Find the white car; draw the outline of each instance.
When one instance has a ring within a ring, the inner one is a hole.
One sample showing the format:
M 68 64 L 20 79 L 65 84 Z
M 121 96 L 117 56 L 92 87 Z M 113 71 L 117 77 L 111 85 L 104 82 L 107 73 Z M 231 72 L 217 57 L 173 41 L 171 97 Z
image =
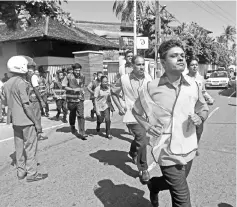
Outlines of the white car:
M 208 79 L 212 73 L 213 71 L 212 70 L 208 70 L 205 76 L 205 79 Z
M 217 71 L 213 72 L 210 76 L 211 77 L 207 79 L 205 84 L 206 88 L 212 88 L 210 87 L 217 88 L 215 87 L 224 88 L 228 88 L 229 84 L 229 80 L 230 82 L 228 75 L 226 71 Z

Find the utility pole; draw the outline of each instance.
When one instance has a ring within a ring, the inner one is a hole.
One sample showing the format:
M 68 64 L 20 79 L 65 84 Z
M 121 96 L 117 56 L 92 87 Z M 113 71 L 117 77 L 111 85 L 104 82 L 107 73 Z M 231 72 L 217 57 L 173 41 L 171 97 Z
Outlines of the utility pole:
M 156 41 L 155 46 L 155 69 L 156 67 L 155 74 L 156 72 L 155 76 L 156 78 L 156 73 L 159 78 L 161 75 L 160 59 L 159 55 L 158 50 L 160 43 L 161 28 L 160 23 L 160 4 L 159 0 L 155 0 L 155 12 L 156 16 L 155 21 L 155 43 Z
M 134 33 L 134 55 L 137 55 L 137 13 L 136 0 L 133 1 L 134 5 L 134 27 L 133 25 Z

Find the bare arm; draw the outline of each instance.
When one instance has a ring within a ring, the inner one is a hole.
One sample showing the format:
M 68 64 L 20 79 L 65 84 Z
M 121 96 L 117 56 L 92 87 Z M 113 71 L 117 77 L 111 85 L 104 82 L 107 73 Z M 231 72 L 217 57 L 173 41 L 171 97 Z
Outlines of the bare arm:
M 91 81 L 87 87 L 88 91 L 92 94 L 94 94 L 94 90 L 93 92 L 92 87 L 93 85 Z

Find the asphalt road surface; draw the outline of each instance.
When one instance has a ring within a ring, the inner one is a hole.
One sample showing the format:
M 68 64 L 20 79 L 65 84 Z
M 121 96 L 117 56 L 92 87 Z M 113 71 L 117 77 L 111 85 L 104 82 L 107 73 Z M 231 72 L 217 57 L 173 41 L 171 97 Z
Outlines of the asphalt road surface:
M 24 181 L 18 181 L 16 174 L 13 135 L 11 126 L 0 124 L 0 207 L 69 207 L 73 206 L 80 207 L 151 207 L 149 200 L 149 192 L 146 186 L 140 184 L 137 174 L 137 168 L 131 162 L 127 155 L 132 138 L 127 132 L 126 128 L 122 122 L 122 118 L 115 112 L 112 117 L 112 135 L 114 136 L 112 140 L 106 139 L 104 135 L 96 135 L 95 130 L 96 121 L 88 118 L 86 124 L 88 134 L 90 134 L 87 141 L 82 141 L 71 134 L 68 124 L 64 124 L 60 121 L 56 121 L 45 118 L 42 119 L 45 133 L 49 136 L 48 140 L 40 141 L 38 154 L 39 166 L 39 171 L 45 173 L 49 173 L 49 178 L 38 182 L 28 183 Z M 188 180 L 191 193 L 192 207 L 232 207 L 236 206 L 236 105 L 236 96 L 231 89 L 227 90 L 212 89 L 208 92 L 217 100 L 210 108 L 210 114 L 205 126 L 204 133 L 200 145 L 200 156 L 196 157 L 191 170 Z M 168 191 L 164 191 L 159 193 L 161 207 L 171 207 L 171 199 Z M 158 166 L 150 165 L 150 172 L 151 176 L 157 176 L 161 174 Z M 86 116 L 89 116 L 89 111 L 91 107 L 91 103 L 87 101 L 85 110 Z M 51 105 L 50 117 L 56 116 L 55 106 Z M 148 164 L 152 164 L 151 157 Z

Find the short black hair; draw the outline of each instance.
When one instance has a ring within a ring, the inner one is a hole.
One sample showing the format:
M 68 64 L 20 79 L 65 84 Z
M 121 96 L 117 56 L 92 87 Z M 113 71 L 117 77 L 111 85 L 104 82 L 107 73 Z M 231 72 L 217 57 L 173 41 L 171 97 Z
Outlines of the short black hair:
M 125 56 L 126 58 L 129 53 L 133 53 L 132 50 L 127 50 L 125 53 Z
M 69 70 L 73 70 L 73 67 L 68 67 L 67 69 L 67 73 Z
M 78 63 L 76 63 L 72 65 L 72 68 L 73 70 L 78 68 L 82 69 L 82 66 Z
M 166 53 L 167 55 L 168 50 L 174 47 L 179 47 L 183 49 L 184 51 L 184 47 L 181 41 L 180 40 L 172 39 L 171 40 L 165 41 L 160 45 L 158 52 L 160 55 L 160 59 L 165 59 Z
M 187 66 L 189 67 L 191 62 L 195 60 L 195 61 L 199 62 L 199 58 L 196 56 L 192 56 L 192 57 L 187 59 Z
M 104 75 L 102 76 L 101 77 L 100 81 L 102 82 L 104 78 L 107 78 L 108 80 L 108 77 Z
M 101 71 L 99 71 L 96 73 L 98 77 L 99 74 L 103 74 L 103 72 Z
M 143 58 L 144 60 L 144 57 L 140 55 L 135 55 L 134 57 L 133 55 L 132 62 L 131 60 L 132 64 L 135 64 L 135 60 L 138 58 Z

